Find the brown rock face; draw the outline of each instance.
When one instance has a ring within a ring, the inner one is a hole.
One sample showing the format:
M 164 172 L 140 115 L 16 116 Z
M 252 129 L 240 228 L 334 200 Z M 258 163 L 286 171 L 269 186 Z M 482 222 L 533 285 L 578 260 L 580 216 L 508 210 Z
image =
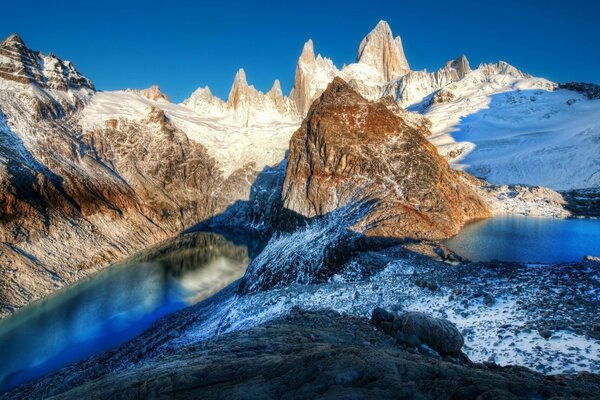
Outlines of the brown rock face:
M 470 219 L 489 217 L 488 208 L 472 188 L 473 180 L 468 175 L 452 170 L 426 137 L 429 133 L 425 126 L 410 125 L 380 102 L 368 102 L 340 78 L 335 78 L 324 93 L 314 102 L 300 128 L 291 138 L 289 156 L 282 196 L 286 208 L 308 217 L 326 214 L 356 199 L 377 200 L 375 208 L 355 228 L 374 236 L 440 239 L 453 235 Z

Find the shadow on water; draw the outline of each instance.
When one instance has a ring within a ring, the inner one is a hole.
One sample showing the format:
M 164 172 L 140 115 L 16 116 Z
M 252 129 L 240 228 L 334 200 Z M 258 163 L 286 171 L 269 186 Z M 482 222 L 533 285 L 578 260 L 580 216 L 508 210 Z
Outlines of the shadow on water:
M 123 343 L 138 335 L 163 316 L 206 298 L 241 277 L 251 260 L 262 248 L 264 240 L 254 232 L 238 229 L 225 234 L 199 231 L 183 234 L 173 239 L 134 255 L 126 260 L 103 270 L 26 307 L 0 322 L 0 347 L 2 354 L 0 361 L 0 391 L 4 391 L 65 366 Z

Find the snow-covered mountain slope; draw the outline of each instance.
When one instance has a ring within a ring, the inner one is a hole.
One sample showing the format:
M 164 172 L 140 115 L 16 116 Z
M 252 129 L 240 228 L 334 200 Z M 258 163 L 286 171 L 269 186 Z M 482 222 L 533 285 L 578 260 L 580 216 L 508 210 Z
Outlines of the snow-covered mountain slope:
M 500 63 L 493 65 L 483 65 L 460 80 L 446 86 L 442 89 L 447 95 L 448 101 L 433 104 L 425 110 L 425 114 L 432 122 L 432 135 L 430 139 L 454 166 L 496 184 L 524 184 L 545 186 L 557 190 L 567 190 L 600 186 L 600 101 L 588 99 L 577 92 L 557 89 L 557 85 L 544 79 L 530 77 L 505 64 Z
M 188 106 L 151 100 L 139 94 L 126 91 L 117 91 L 113 92 L 99 92 L 94 95 L 89 104 L 82 112 L 80 121 L 83 131 L 87 131 L 102 127 L 111 119 L 122 119 L 139 122 L 145 119 L 151 106 L 163 110 L 171 122 L 186 134 L 189 139 L 203 145 L 215 160 L 226 178 L 239 168 L 251 164 L 256 171 L 260 171 L 266 166 L 274 165 L 282 160 L 288 147 L 289 138 L 298 125 L 294 119 L 285 120 L 284 118 L 268 122 L 254 122 L 248 126 L 240 122 L 236 115 L 228 112 L 219 113 L 217 108 L 196 108 L 196 110 L 210 109 L 212 111 L 202 114 Z

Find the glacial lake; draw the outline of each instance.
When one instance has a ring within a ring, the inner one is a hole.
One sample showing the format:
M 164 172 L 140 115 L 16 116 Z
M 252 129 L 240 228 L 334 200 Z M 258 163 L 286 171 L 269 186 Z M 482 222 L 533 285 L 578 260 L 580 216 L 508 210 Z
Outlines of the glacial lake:
M 124 261 L 104 269 L 21 309 L 14 314 L 0 321 L 0 393 L 21 384 L 128 341 L 141 333 L 161 317 L 205 299 L 241 277 L 251 260 L 262 248 L 265 241 L 245 232 L 210 233 L 206 232 L 194 232 L 184 234 L 139 253 Z
M 469 223 L 455 236 L 445 241 L 446 245 L 459 255 L 473 261 L 511 261 L 529 263 L 551 263 L 575 261 L 581 261 L 586 254 L 600 257 L 600 220 L 588 219 L 560 219 L 517 216 L 500 216 L 489 219 Z

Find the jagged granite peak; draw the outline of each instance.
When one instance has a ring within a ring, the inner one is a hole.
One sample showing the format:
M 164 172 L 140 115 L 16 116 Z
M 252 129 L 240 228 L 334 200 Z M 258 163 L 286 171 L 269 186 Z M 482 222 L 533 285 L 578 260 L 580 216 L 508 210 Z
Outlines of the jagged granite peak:
M 290 94 L 289 98 L 295 108 L 297 116 L 302 119 L 305 116 L 312 101 L 324 90 L 326 86 L 339 72 L 331 60 L 320 55 L 315 57 L 313 42 L 309 39 L 304 45 L 296 66 L 294 86 Z
M 241 68 L 236 74 L 227 102 L 227 111 L 232 114 L 237 123 L 245 127 L 249 126 L 254 123 L 259 123 L 278 120 L 280 121 L 291 117 L 291 110 L 289 100 L 284 97 L 282 93 L 280 84 L 278 80 L 275 81 L 270 91 L 265 94 L 257 89 L 252 85 L 248 84 L 245 71 Z
M 371 236 L 404 237 L 438 239 L 453 236 L 468 220 L 490 216 L 487 205 L 474 189 L 477 181 L 465 174 L 451 169 L 446 161 L 426 138 L 430 133 L 425 125 L 415 129 L 415 124 L 408 124 L 381 102 L 369 102 L 341 78 L 336 77 L 311 107 L 300 128 L 291 138 L 285 179 L 282 191 L 282 200 L 287 209 L 307 217 L 322 216 L 359 199 L 367 201 L 375 201 L 376 205 L 353 226 Z
M 377 25 L 361 42 L 359 48 L 356 62 L 362 64 L 368 65 L 376 69 L 383 77 L 386 82 L 397 78 L 409 72 L 410 68 L 404 52 L 401 40 L 399 36 L 394 39 L 390 28 L 387 22 L 382 20 Z
M 16 34 L 12 34 L 0 43 L 0 78 L 11 81 L 23 84 L 29 84 L 34 83 L 45 89 L 54 89 L 65 91 L 72 89 L 84 89 L 95 90 L 94 85 L 86 78 L 77 71 L 71 62 L 62 60 L 54 55 L 45 55 L 39 52 L 29 49 L 25 44 L 21 37 Z
M 314 65 L 315 61 L 314 45 L 312 39 L 310 39 L 304 44 L 303 49 L 299 58 L 298 63 L 303 63 L 307 65 Z
M 462 55 L 456 59 L 448 61 L 446 65 L 446 69 L 452 69 L 456 70 L 460 80 L 467 74 L 472 71 L 468 60 L 465 55 Z
M 267 94 L 269 97 L 276 98 L 283 98 L 283 94 L 280 81 L 276 79 L 273 84 L 273 85 Z
M 243 68 L 240 68 L 237 72 L 235 76 L 233 84 L 229 94 L 227 102 L 227 106 L 235 111 L 236 110 L 241 107 L 241 102 L 244 101 L 244 98 L 250 95 L 256 94 L 257 91 L 253 87 L 248 85 L 247 81 L 246 74 Z

